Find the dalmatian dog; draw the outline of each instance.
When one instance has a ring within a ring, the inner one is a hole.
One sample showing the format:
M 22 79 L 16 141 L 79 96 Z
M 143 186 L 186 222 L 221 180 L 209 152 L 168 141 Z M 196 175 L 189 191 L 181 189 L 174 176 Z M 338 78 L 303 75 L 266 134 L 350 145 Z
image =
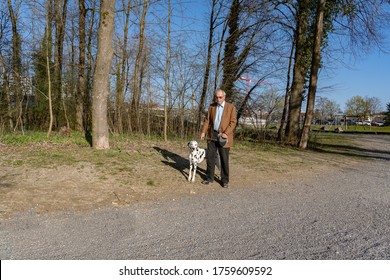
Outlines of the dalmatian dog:
M 197 141 L 193 140 L 189 142 L 188 141 L 189 155 L 189 160 L 190 164 L 188 180 L 190 182 L 194 182 L 197 168 L 197 165 L 202 162 L 203 162 L 207 155 L 207 150 L 202 148 L 199 148 L 198 143 Z M 219 170 L 220 170 L 220 159 L 217 151 L 216 160 L 216 165 Z
M 189 160 L 190 164 L 188 180 L 190 182 L 194 182 L 196 173 L 197 165 L 203 161 L 205 159 L 206 155 L 206 150 L 198 147 L 198 142 L 194 140 L 193 140 L 188 143 L 189 153 Z

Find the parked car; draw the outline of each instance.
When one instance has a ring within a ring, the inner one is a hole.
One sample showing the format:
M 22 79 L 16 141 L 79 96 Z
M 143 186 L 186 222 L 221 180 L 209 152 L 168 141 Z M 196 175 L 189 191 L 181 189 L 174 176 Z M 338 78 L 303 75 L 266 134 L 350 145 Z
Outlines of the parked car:
M 363 124 L 365 126 L 371 126 L 371 122 L 369 121 L 364 121 Z
M 364 122 L 360 121 L 358 121 L 354 124 L 358 125 L 371 126 L 371 122 L 369 121 L 362 121 Z
M 340 125 L 346 125 L 344 124 L 351 125 L 355 124 L 352 120 L 348 119 L 347 118 L 346 123 L 344 119 L 341 119 L 340 121 Z
M 383 126 L 384 124 L 384 122 L 371 122 L 371 126 Z

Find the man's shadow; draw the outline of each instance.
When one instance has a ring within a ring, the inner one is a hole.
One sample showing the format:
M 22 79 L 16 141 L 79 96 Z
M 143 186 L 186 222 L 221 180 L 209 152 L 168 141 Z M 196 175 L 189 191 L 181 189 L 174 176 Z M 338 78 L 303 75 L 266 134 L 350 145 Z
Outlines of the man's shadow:
M 189 171 L 189 167 L 190 165 L 189 160 L 177 154 L 161 148 L 154 146 L 156 147 L 152 147 L 163 156 L 164 160 L 161 162 L 177 170 L 187 179 L 188 179 Z M 201 175 L 202 179 L 206 178 L 206 171 L 198 166 L 197 168 L 197 172 Z

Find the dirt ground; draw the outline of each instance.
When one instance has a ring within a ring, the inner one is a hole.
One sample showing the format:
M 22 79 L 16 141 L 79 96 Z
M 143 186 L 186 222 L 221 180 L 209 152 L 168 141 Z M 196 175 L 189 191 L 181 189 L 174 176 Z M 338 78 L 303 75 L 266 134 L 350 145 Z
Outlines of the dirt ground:
M 226 191 L 217 182 L 207 187 L 200 184 L 205 173 L 206 163 L 200 163 L 195 183 L 188 182 L 188 154 L 187 143 L 179 142 L 144 141 L 138 140 L 126 142 L 108 151 L 94 151 L 89 147 L 70 144 L 36 143 L 16 146 L 0 144 L 0 217 L 4 218 L 11 217 L 19 212 L 32 211 L 41 214 L 59 211 L 84 211 L 108 207 L 119 207 L 148 200 L 175 199 L 184 195 L 196 195 L 211 192 Z M 347 160 L 342 156 L 316 152 L 299 151 L 285 148 L 263 146 L 259 148 L 254 145 L 237 145 L 231 149 L 231 175 L 230 188 L 243 188 L 267 182 L 310 176 L 318 172 L 324 172 L 359 161 L 359 159 Z

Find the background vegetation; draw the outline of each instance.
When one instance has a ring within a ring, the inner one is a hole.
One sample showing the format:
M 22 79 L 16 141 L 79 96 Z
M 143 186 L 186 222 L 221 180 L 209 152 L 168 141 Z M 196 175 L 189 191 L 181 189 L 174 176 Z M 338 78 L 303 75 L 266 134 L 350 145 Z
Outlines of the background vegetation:
M 183 138 L 197 136 L 205 112 L 216 88 L 221 87 L 228 93 L 227 99 L 236 105 L 241 125 L 248 119 L 266 119 L 268 128 L 279 129 L 273 138 L 305 149 L 311 124 L 316 118 L 328 117 L 333 110 L 339 111 L 333 100 L 316 98 L 316 84 L 318 69 L 331 65 L 335 54 L 343 51 L 363 53 L 373 47 L 382 47 L 381 30 L 389 26 L 389 1 L 371 0 L 336 1 L 314 0 L 284 1 L 268 0 L 211 0 L 204 3 L 176 1 L 132 0 L 103 1 L 93 0 L 1 0 L 0 5 L 0 132 L 47 131 L 47 137 L 56 137 L 52 130 L 68 136 L 76 131 L 92 142 L 91 135 L 98 134 L 92 123 L 104 115 L 107 127 L 102 130 L 103 134 L 119 135 L 125 133 L 161 137 L 165 140 L 175 137 Z M 99 86 L 95 83 L 104 79 L 95 74 L 103 68 L 97 65 L 98 59 L 109 53 L 98 54 L 98 41 L 105 38 L 113 46 L 113 55 L 107 76 L 108 88 L 101 88 L 103 98 L 96 97 Z M 362 118 L 382 111 L 377 99 L 357 96 L 347 106 L 348 113 Z M 107 21 L 110 11 L 102 5 L 115 3 L 113 35 L 99 34 L 103 27 L 111 24 Z M 101 104 L 92 105 L 94 101 L 102 102 L 102 98 L 107 106 L 96 116 L 92 117 Z M 254 133 L 255 137 L 266 139 L 265 133 Z M 307 104 L 305 117 L 301 117 L 301 109 Z M 264 127 L 251 123 L 261 132 Z M 313 102 L 317 99 L 316 111 Z

